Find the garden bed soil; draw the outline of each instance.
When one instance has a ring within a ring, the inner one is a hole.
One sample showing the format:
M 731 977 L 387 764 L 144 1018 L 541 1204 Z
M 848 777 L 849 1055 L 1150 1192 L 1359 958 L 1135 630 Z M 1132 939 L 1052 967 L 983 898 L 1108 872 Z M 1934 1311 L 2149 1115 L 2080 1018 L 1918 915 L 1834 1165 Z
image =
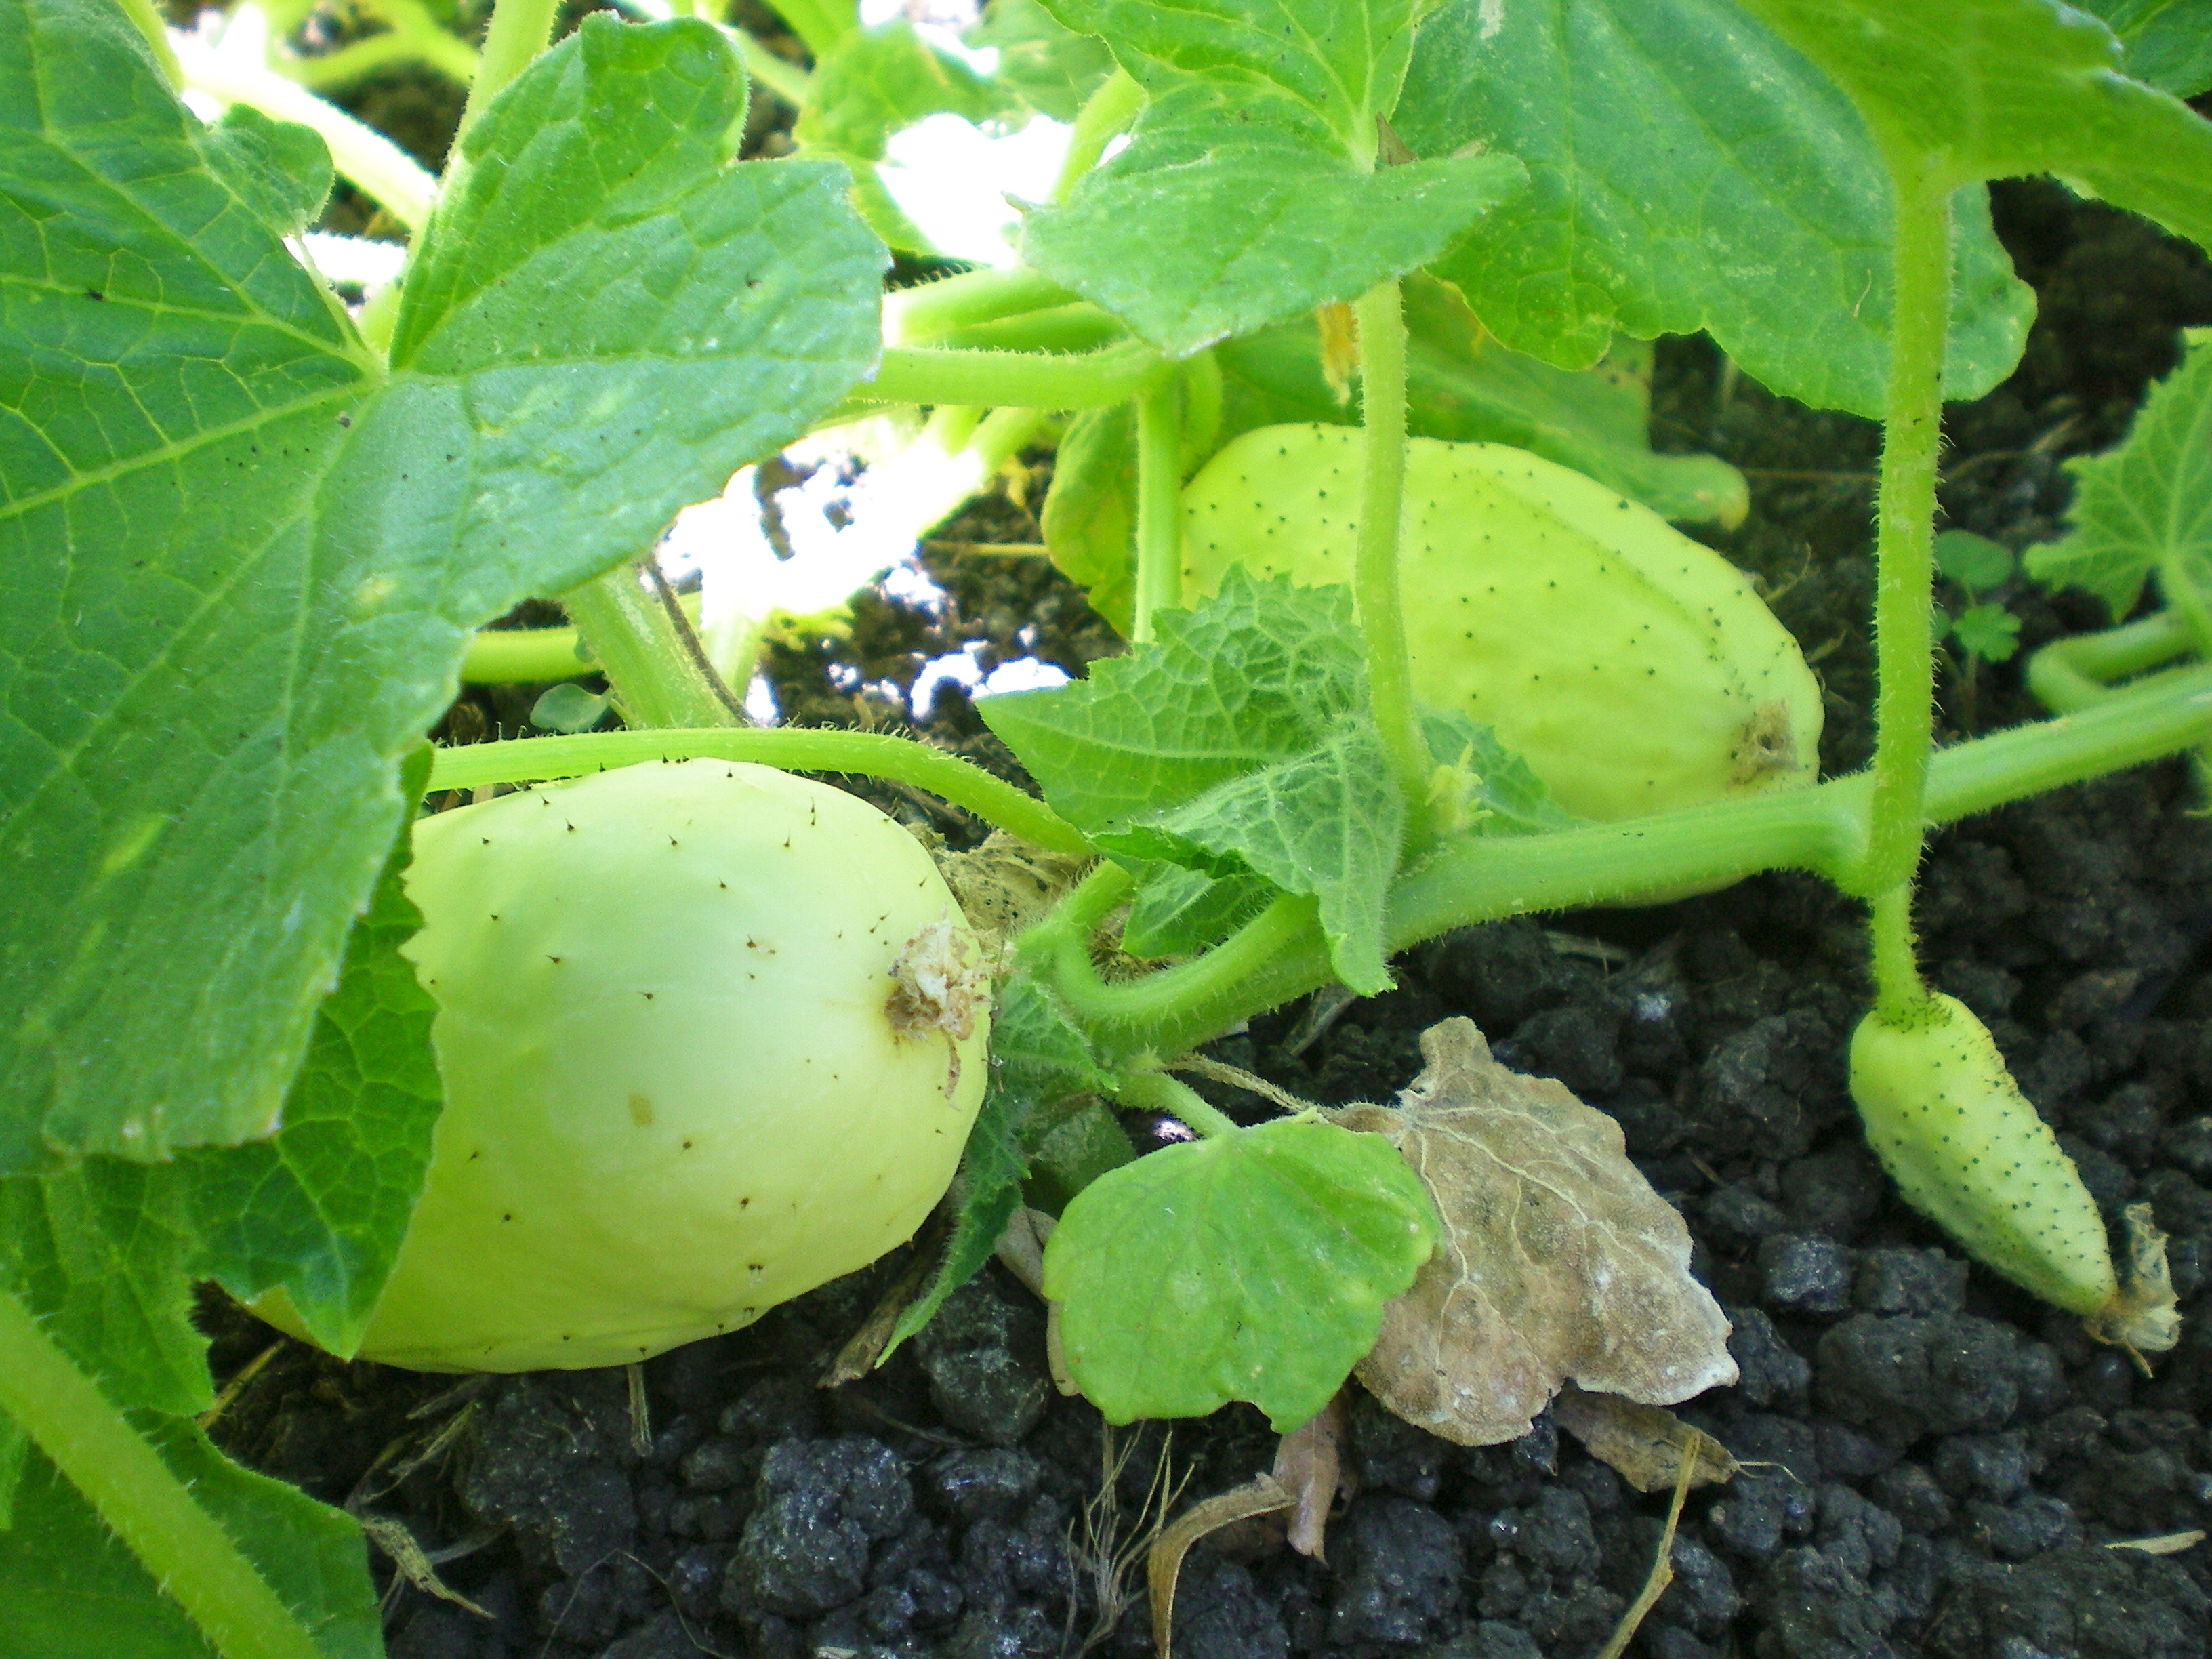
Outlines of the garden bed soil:
M 1899 1202 L 1866 1151 L 1844 1089 L 1843 1046 L 1868 993 L 1856 908 L 1811 878 L 1780 874 L 1668 908 L 1517 920 L 1449 936 L 1401 959 L 1396 991 L 1348 1006 L 1317 1037 L 1302 1005 L 1257 1022 L 1213 1052 L 1319 1102 L 1386 1098 L 1419 1070 L 1418 1034 L 1447 1015 L 1473 1016 L 1509 1065 L 1557 1077 L 1621 1121 L 1632 1157 L 1690 1221 L 1699 1273 L 1730 1314 L 1741 1382 L 1683 1408 L 1751 1467 L 1690 1500 L 1674 1551 L 1675 1580 L 1636 1641 L 1650 1658 L 2203 1659 L 2212 1624 L 2212 1545 L 2160 1555 L 2108 1545 L 2207 1526 L 2212 1489 L 2212 828 L 2185 765 L 2131 773 L 1973 820 L 1936 839 L 1919 909 L 1931 977 L 1982 1015 L 2108 1213 L 2147 1200 L 2168 1232 L 2186 1334 L 2151 1376 L 1964 1257 Z M 896 1259 L 645 1367 L 642 1422 L 622 1370 L 454 1380 L 337 1363 L 289 1341 L 228 1404 L 215 1432 L 248 1462 L 404 1527 L 462 1607 L 401 1582 L 389 1606 L 394 1659 L 793 1659 L 828 1652 L 882 1659 L 1139 1659 L 1153 1644 L 1132 1553 L 1170 1486 L 1185 1504 L 1268 1468 L 1275 1439 L 1253 1412 L 1115 1431 L 1048 1382 L 1040 1307 L 994 1265 L 880 1371 L 834 1390 L 817 1380 L 904 1265 Z M 1519 1443 L 1467 1450 L 1401 1424 L 1362 1396 L 1350 1409 L 1349 1498 L 1329 1523 L 1326 1563 L 1294 1554 L 1267 1522 L 1238 1527 L 1193 1552 L 1175 1608 L 1179 1659 L 1587 1659 L 1650 1571 L 1664 1511 L 1543 1421 Z M 2114 441 L 2186 324 L 2212 323 L 2212 272 L 2140 223 L 2033 185 L 2000 191 L 1998 223 L 2043 307 L 2026 362 L 2004 388 L 1952 416 L 1944 501 L 1951 521 L 2017 547 L 2056 532 L 2068 495 L 2061 459 Z M 1753 514 L 1718 544 L 1760 578 L 1830 691 L 1826 766 L 1847 770 L 1867 756 L 1873 428 L 1771 398 L 1694 341 L 1662 349 L 1655 431 L 1663 447 L 1713 449 L 1751 475 Z M 948 599 L 935 616 L 863 595 L 850 638 L 776 652 L 771 678 L 787 716 L 887 723 L 923 661 L 973 643 L 981 668 L 1032 654 L 1079 672 L 1113 637 L 1042 562 L 957 555 L 928 561 Z M 2010 665 L 1945 688 L 1954 729 L 2032 717 Z M 2085 599 L 2020 587 L 2003 595 L 2024 619 L 2023 647 L 2101 620 Z M 447 721 L 453 738 L 522 725 L 528 690 L 475 692 Z M 264 1328 L 210 1304 L 218 1376 L 235 1374 L 270 1342 Z M 946 541 L 1036 539 L 1027 507 L 994 499 L 945 532 Z M 1005 765 L 959 689 L 943 688 L 927 732 Z M 931 817 L 912 799 L 878 795 L 909 820 Z

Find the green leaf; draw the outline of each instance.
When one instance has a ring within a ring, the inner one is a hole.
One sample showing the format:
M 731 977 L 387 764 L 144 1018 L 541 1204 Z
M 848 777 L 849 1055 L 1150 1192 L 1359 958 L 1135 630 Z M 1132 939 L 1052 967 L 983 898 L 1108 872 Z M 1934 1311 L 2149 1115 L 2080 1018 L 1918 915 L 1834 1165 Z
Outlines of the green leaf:
M 875 351 L 882 249 L 845 205 L 842 169 L 817 163 L 730 164 L 744 78 L 718 33 L 696 21 L 628 28 L 600 15 L 519 78 L 471 131 L 467 180 L 441 206 L 411 274 L 389 378 L 318 283 L 286 255 L 269 192 L 207 165 L 211 138 L 176 104 L 121 13 L 81 0 L 11 0 L 0 9 L 0 557 L 13 574 L 0 625 L 0 858 L 14 893 L 0 927 L 0 1170 L 27 1170 L 90 1152 L 145 1159 L 269 1134 L 401 811 L 395 764 L 446 705 L 469 631 L 526 595 L 568 587 L 647 545 L 681 504 L 714 494 L 736 466 L 791 438 L 866 372 Z
M 333 170 L 321 137 L 307 127 L 276 122 L 243 104 L 234 104 L 201 141 L 205 162 L 258 219 L 291 233 L 304 229 L 319 216 L 332 186 Z
M 1205 1415 L 1233 1399 L 1251 1401 L 1285 1432 L 1318 1413 L 1376 1339 L 1383 1304 L 1406 1290 L 1435 1248 L 1438 1223 L 1419 1179 L 1387 1140 L 1302 1116 L 1163 1149 L 1096 1181 L 1070 1203 L 1046 1249 L 1044 1293 L 1060 1304 L 1062 1350 L 1073 1376 L 1109 1421 Z
M 2212 331 L 2195 331 L 2181 366 L 2153 388 L 2124 442 L 2108 452 L 2068 463 L 2075 487 L 2069 532 L 2062 540 L 2030 548 L 2024 556 L 2028 574 L 2049 586 L 2082 587 L 2102 599 L 2116 621 L 2135 608 L 2148 574 L 2158 570 L 2169 602 L 2191 606 L 2193 595 L 2212 596 Z
M 14 1527 L 0 1534 L 1 1656 L 7 1659 L 61 1659 L 61 1656 L 99 1656 L 100 1659 L 215 1659 L 216 1650 L 53 1466 L 34 1452 L 19 1487 Z M 349 1515 L 314 1501 L 284 1482 L 254 1474 L 228 1461 L 188 1421 L 147 1417 L 139 1425 L 202 1505 L 219 1520 L 298 1618 L 327 1659 L 382 1659 L 379 1609 L 362 1532 Z
M 1428 264 L 1480 216 L 1519 188 L 1522 169 L 1507 155 L 1464 155 L 1371 170 L 1336 146 L 1334 135 L 1286 98 L 1255 100 L 1247 81 L 1224 76 L 1158 92 L 1137 123 L 1128 147 L 1084 178 L 1062 207 L 1038 211 L 1027 221 L 1021 248 L 1025 262 L 1116 316 L 1158 349 L 1178 356 L 1331 301 L 1352 300 L 1379 281 Z
M 2080 9 L 2100 15 L 2123 42 L 2124 70 L 2132 78 L 2179 97 L 2190 97 L 2212 88 L 2212 0 L 2079 0 Z
M 2002 605 L 1982 604 L 1970 606 L 1950 623 L 1950 635 L 1962 649 L 1987 661 L 2000 663 L 2008 660 L 2017 651 L 2021 620 Z
M 1218 876 L 1170 863 L 1155 862 L 1144 866 L 1121 940 L 1121 949 L 1133 957 L 1156 957 L 1189 953 L 1217 942 L 1262 910 L 1276 891 L 1272 883 L 1251 875 Z
M 1938 7 L 1917 0 L 1744 0 L 1745 5 L 1815 61 L 1855 102 L 1886 146 L 1927 161 L 1936 178 L 1958 183 L 2050 172 L 2212 248 L 2212 126 L 2175 98 L 2124 76 L 2118 43 L 2101 21 L 2053 0 L 1954 0 Z
M 1112 1086 L 1114 1077 L 1099 1066 L 1087 1041 L 1045 988 L 1026 973 L 1017 973 L 1000 981 L 994 1000 L 991 1041 L 993 1079 L 963 1152 L 951 1195 L 955 1208 L 954 1229 L 929 1287 L 902 1310 L 877 1364 L 928 1324 L 945 1301 L 985 1265 L 1019 1202 L 1030 1150 L 1024 1133 L 1034 1114 L 1066 1095 Z
M 1568 368 L 1595 363 L 1620 331 L 1644 337 L 1706 330 L 1746 369 L 1774 390 L 1811 404 L 1879 416 L 1887 378 L 1892 186 L 1862 119 L 1810 64 L 1730 0 L 1448 0 L 1422 27 L 1394 125 L 1419 154 L 1447 154 L 1472 143 L 1520 156 L 1532 183 L 1432 268 L 1460 286 L 1486 326 L 1508 345 Z M 1961 192 L 1954 244 L 1956 296 L 1945 382 L 1952 398 L 1978 398 L 2019 360 L 2034 306 L 1990 229 L 1984 191 Z
M 876 173 L 876 166 L 887 157 L 891 135 L 933 114 L 950 113 L 975 124 L 1018 112 L 1021 102 L 1012 91 L 979 76 L 960 60 L 921 38 L 903 18 L 876 28 L 848 33 L 818 62 L 793 136 L 802 152 L 844 161 L 853 171 L 856 204 L 872 227 L 894 247 L 927 254 L 940 252 L 898 206 Z
M 1110 408 L 1082 411 L 1071 420 L 1056 451 L 1052 480 L 1041 520 L 1042 532 L 1054 567 L 1084 590 L 1090 605 L 1126 639 L 1133 627 L 1134 510 L 1137 486 L 1137 438 L 1134 405 L 1125 404 Z
M 204 1340 L 190 1321 L 191 1280 L 213 1278 L 244 1301 L 281 1285 L 319 1343 L 339 1353 L 350 1352 L 365 1328 L 405 1232 L 428 1162 L 442 1095 L 430 1034 L 435 1006 L 398 950 L 421 922 L 401 884 L 410 842 L 403 828 L 368 911 L 350 930 L 339 986 L 319 1009 L 307 1061 L 294 1083 L 276 1136 L 236 1147 L 191 1149 L 157 1166 L 95 1156 L 52 1175 L 0 1179 L 0 1280 L 19 1293 L 79 1365 L 120 1404 L 189 1416 L 210 1403 Z M 411 757 L 402 787 L 412 799 L 428 775 L 428 745 Z
M 1403 283 L 1407 327 L 1408 432 L 1416 436 L 1508 443 L 1573 468 L 1673 520 L 1734 524 L 1747 511 L 1747 485 L 1735 468 L 1711 455 L 1659 454 L 1649 444 L 1650 347 L 1623 337 L 1593 370 L 1565 370 L 1490 338 L 1455 288 L 1418 273 Z M 1358 422 L 1358 395 L 1339 401 L 1322 371 L 1318 329 L 1309 319 L 1224 343 L 1215 350 L 1225 379 L 1221 443 L 1258 427 L 1297 422 Z
M 13 1525 L 15 1496 L 32 1452 L 28 1438 L 11 1418 L 0 1412 L 0 1533 Z
M 1942 532 L 1935 538 L 1935 560 L 1938 573 L 1972 594 L 1999 586 L 2014 575 L 2017 562 L 2010 550 L 1987 538 L 1969 532 L 1952 529 Z
M 1062 27 L 1037 0 L 990 0 L 980 21 L 963 37 L 969 46 L 997 51 L 1000 56 L 994 82 L 1017 94 L 1029 106 L 1054 119 L 1072 124 L 1086 100 L 1114 70 L 1113 58 L 1101 40 Z
M 1365 670 L 1346 588 L 1295 589 L 1284 579 L 1261 583 L 1239 568 L 1197 611 L 1162 612 L 1154 641 L 1093 665 L 1090 679 L 1051 690 L 1004 695 L 979 705 L 989 726 L 1018 753 L 1055 808 L 1109 851 L 1140 859 L 1164 859 L 1218 876 L 1256 873 L 1288 892 L 1316 896 L 1337 974 L 1352 988 L 1369 994 L 1389 984 L 1382 949 L 1382 898 L 1395 868 L 1403 812 L 1369 713 Z
M 1035 1137 L 1030 1176 L 1024 1185 L 1024 1200 L 1056 1216 L 1076 1194 L 1107 1174 L 1134 1160 L 1136 1152 L 1112 1110 L 1097 1101 L 1085 1098 L 1076 1109 L 1066 1115 L 1047 1133 Z
M 1463 829 L 1477 835 L 1525 835 L 1573 827 L 1583 821 L 1555 804 L 1547 786 L 1521 755 L 1500 740 L 1492 728 L 1459 713 L 1443 714 L 1423 708 L 1421 717 L 1427 746 L 1441 769 L 1448 769 L 1447 782 L 1454 798 L 1453 817 Z

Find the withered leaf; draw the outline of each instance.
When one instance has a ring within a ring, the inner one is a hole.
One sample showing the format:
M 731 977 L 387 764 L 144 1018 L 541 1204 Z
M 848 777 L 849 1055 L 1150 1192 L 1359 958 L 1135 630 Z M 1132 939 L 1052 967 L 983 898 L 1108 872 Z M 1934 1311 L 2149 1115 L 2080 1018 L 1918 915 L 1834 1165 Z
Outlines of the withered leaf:
M 1394 1106 L 1353 1105 L 1334 1115 L 1346 1128 L 1383 1133 L 1422 1176 L 1444 1223 L 1445 1242 L 1406 1294 L 1386 1306 L 1379 1339 L 1356 1373 L 1381 1401 L 1402 1418 L 1459 1444 L 1488 1444 L 1519 1438 L 1565 1382 L 1647 1404 L 1674 1404 L 1737 1377 L 1725 1344 L 1729 1325 L 1711 1295 L 1689 1274 L 1691 1244 L 1686 1224 L 1626 1158 L 1620 1127 L 1553 1080 L 1522 1076 L 1498 1065 L 1473 1022 L 1459 1018 L 1432 1025 L 1421 1037 L 1425 1069 Z
M 1612 1395 L 1585 1392 L 1570 1384 L 1553 1401 L 1554 1420 L 1578 1439 L 1591 1455 L 1612 1468 L 1638 1492 L 1649 1493 L 1674 1489 L 1681 1478 L 1686 1460 L 1690 1466 L 1689 1485 L 1723 1484 L 1731 1480 L 1741 1466 L 1721 1443 L 1661 1407 L 1640 1404 Z

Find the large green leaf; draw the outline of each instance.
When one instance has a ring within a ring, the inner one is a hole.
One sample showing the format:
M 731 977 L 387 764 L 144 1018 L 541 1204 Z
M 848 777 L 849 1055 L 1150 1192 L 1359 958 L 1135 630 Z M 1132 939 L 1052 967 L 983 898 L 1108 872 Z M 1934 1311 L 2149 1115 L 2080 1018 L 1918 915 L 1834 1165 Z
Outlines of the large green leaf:
M 2212 246 L 2212 127 L 2178 100 L 2122 75 L 2120 46 L 2102 21 L 2055 0 L 1742 0 L 1816 63 L 1850 96 L 1886 145 L 1925 161 L 1937 177 L 1962 184 L 1986 179 L 2050 172 L 2208 246 Z
M 2124 68 L 2132 78 L 2180 97 L 2189 97 L 2212 87 L 2212 0 L 2081 0 L 2081 9 L 2100 15 L 2124 44 Z
M 714 493 L 734 467 L 788 439 L 868 369 L 884 252 L 845 204 L 842 168 L 819 163 L 730 164 L 744 78 L 718 33 L 694 21 L 631 28 L 597 16 L 508 88 L 470 133 L 467 183 L 441 207 L 413 276 L 388 377 L 282 243 L 269 195 L 207 165 L 208 137 L 168 94 L 134 29 L 98 0 L 0 2 L 0 856 L 12 893 L 0 927 L 0 1169 L 22 1170 L 84 1152 L 145 1159 L 269 1134 L 402 808 L 396 763 L 445 704 L 468 631 L 527 594 L 567 587 L 646 546 L 681 503 Z
M 2212 611 L 2212 331 L 2197 331 L 2182 365 L 2153 389 L 2123 443 L 2105 453 L 2069 462 L 2075 486 L 2069 532 L 2063 539 L 2029 549 L 2024 560 L 2030 574 L 2051 586 L 2081 587 L 2102 599 L 2116 621 L 2125 617 L 2140 599 L 2146 577 L 2156 570 L 2169 600 L 2203 622 Z
M 434 1006 L 399 950 L 421 920 L 400 884 L 410 843 L 403 830 L 367 913 L 349 933 L 339 986 L 319 1009 L 306 1064 L 294 1082 L 276 1135 L 238 1146 L 189 1149 L 161 1165 L 94 1156 L 54 1174 L 0 1178 L 0 1283 L 18 1292 L 75 1361 L 121 1404 L 185 1416 L 209 1402 L 205 1343 L 190 1322 L 191 1281 L 212 1278 L 246 1300 L 281 1285 L 317 1340 L 337 1352 L 349 1352 L 364 1329 L 404 1237 L 427 1164 L 442 1094 L 430 1036 Z M 430 757 L 426 745 L 409 770 L 405 788 L 417 793 Z
M 1151 96 L 1127 149 L 1082 179 L 1064 206 L 1034 215 L 1024 234 L 1024 258 L 1040 270 L 1121 318 L 1151 343 L 1176 355 L 1358 293 L 1432 259 L 1476 218 L 1520 186 L 1522 169 L 1510 156 L 1462 155 L 1376 168 L 1377 120 L 1395 104 L 1418 16 L 1413 0 L 1228 0 L 1206 10 L 1157 6 L 1137 0 L 1048 0 L 1048 8 L 1068 27 L 1102 35 Z
M 215 1659 L 215 1650 L 69 1483 L 41 1456 L 33 1454 L 20 1486 L 14 1526 L 0 1536 L 0 1659 Z M 362 1532 L 349 1516 L 310 1499 L 295 1487 L 244 1469 L 223 1457 L 189 1421 L 141 1417 L 140 1426 L 201 1505 L 213 1514 L 294 1613 L 327 1659 L 382 1659 L 379 1611 Z
M 1000 696 L 979 705 L 988 724 L 1021 758 L 1057 810 L 1115 854 L 1171 861 L 1219 877 L 1255 873 L 1290 893 L 1315 895 L 1337 974 L 1366 994 L 1389 986 L 1382 945 L 1382 900 L 1395 865 L 1404 811 L 1369 711 L 1365 670 L 1346 588 L 1294 588 L 1285 580 L 1261 582 L 1237 568 L 1197 611 L 1161 612 L 1155 641 L 1093 665 L 1090 679 L 1059 688 Z
M 1376 1340 L 1384 1303 L 1406 1291 L 1436 1246 L 1438 1223 L 1420 1179 L 1387 1140 L 1302 1116 L 1163 1149 L 1095 1180 L 1069 1204 L 1045 1251 L 1044 1293 L 1060 1305 L 1060 1344 L 1071 1375 L 1110 1422 L 1206 1414 L 1231 1400 L 1250 1401 L 1286 1432 L 1319 1412 Z
M 1394 125 L 1424 155 L 1479 143 L 1520 156 L 1532 182 L 1433 268 L 1461 286 L 1483 323 L 1507 344 L 1570 368 L 1596 362 L 1619 331 L 1643 337 L 1705 329 L 1747 370 L 1774 390 L 1816 405 L 1879 416 L 1887 377 L 1892 187 L 1864 125 L 1848 101 L 1805 58 L 1729 0 L 1450 0 L 1422 27 Z M 1991 233 L 1983 191 L 1961 191 L 1954 247 L 1957 298 L 1946 375 L 1952 397 L 1977 398 L 2004 377 L 2020 356 L 2034 307 Z

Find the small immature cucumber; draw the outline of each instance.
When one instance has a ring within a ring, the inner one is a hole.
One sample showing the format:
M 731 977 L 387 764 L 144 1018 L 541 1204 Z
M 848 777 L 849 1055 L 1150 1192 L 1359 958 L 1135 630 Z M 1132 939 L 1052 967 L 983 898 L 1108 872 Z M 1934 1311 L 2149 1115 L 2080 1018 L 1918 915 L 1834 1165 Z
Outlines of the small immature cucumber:
M 1401 582 L 1415 696 L 1426 705 L 1488 725 L 1531 765 L 1564 809 L 1588 818 L 1612 820 L 1814 781 L 1822 719 L 1821 694 L 1796 644 L 1735 568 L 1652 513 L 1571 470 L 1507 446 L 1414 438 L 1408 441 L 1401 535 Z M 1356 428 L 1296 423 L 1255 429 L 1231 442 L 1199 472 L 1184 492 L 1184 597 L 1192 602 L 1213 592 L 1231 563 L 1313 585 L 1350 582 L 1359 504 L 1363 434 Z
M 2141 1262 L 2125 1289 L 2115 1272 L 2105 1222 L 2072 1160 L 2014 1081 L 1988 1030 L 1962 1003 L 1941 994 L 1931 995 L 1898 1024 L 1870 1012 L 1856 1030 L 1850 1052 L 1850 1084 L 1871 1146 L 1907 1200 L 1957 1238 L 1975 1258 L 2051 1304 L 2084 1317 L 2100 1337 L 2152 1352 L 2172 1346 L 2175 1329 L 2171 1285 L 2163 1285 L 2163 1255 L 2148 1275 Z
M 406 951 L 440 1006 L 432 1031 L 447 1095 L 422 1196 L 361 1350 L 362 1357 L 426 1370 L 505 1370 L 615 1365 L 746 1324 L 776 1304 L 867 1263 L 909 1237 L 948 1186 L 988 1080 L 988 985 L 982 953 L 927 852 L 906 831 L 854 795 L 757 765 L 702 760 L 637 765 L 421 819 L 406 887 L 426 920 Z M 286 1306 L 273 1299 L 262 1311 L 293 1329 Z

